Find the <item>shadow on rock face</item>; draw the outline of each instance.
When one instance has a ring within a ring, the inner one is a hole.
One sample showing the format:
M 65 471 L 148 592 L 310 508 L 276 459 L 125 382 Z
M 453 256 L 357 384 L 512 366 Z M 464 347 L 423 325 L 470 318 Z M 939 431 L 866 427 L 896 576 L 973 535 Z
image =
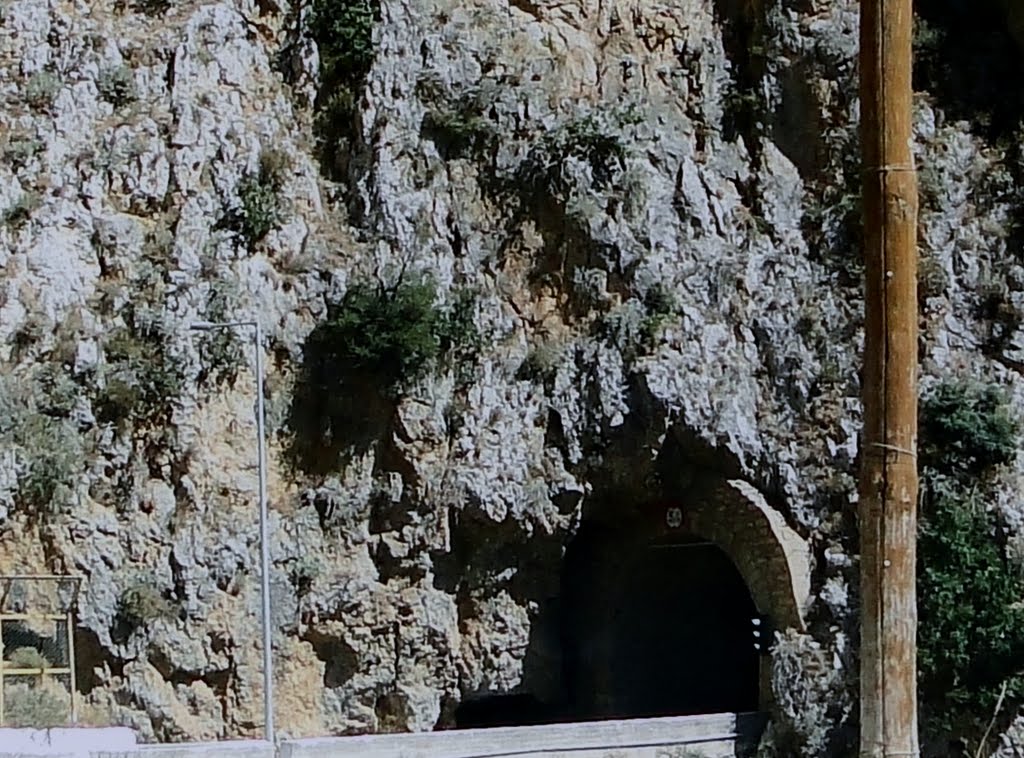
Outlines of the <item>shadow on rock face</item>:
M 1024 34 L 1019 42 L 1015 40 L 1014 31 L 1021 27 L 1015 20 L 1023 14 L 1015 5 L 1001 0 L 917 0 L 914 4 L 916 17 L 914 48 L 914 89 L 930 91 L 953 118 L 967 119 L 981 132 L 992 138 L 1008 136 L 1017 126 L 1024 111 L 1024 90 L 1006 83 L 1019 81 L 1024 69 Z

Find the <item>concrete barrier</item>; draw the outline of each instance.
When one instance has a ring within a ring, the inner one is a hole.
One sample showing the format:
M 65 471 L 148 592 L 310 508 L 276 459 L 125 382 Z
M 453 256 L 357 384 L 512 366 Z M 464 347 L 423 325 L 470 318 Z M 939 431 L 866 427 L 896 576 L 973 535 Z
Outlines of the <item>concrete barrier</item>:
M 128 751 L 106 750 L 92 753 L 89 758 L 218 758 L 276 758 L 277 752 L 272 744 L 261 740 L 240 740 L 200 743 L 150 744 L 138 746 Z
M 52 758 L 381 758 L 733 758 L 753 754 L 767 720 L 763 714 L 731 714 L 571 723 L 523 727 L 457 730 L 423 733 L 284 740 L 275 747 L 264 741 L 235 741 L 149 745 L 139 745 L 130 729 L 0 730 L 0 758 L 45 756 Z
M 573 723 L 538 726 L 462 730 L 409 734 L 372 735 L 353 737 L 288 740 L 279 745 L 279 758 L 334 758 L 344 756 L 358 756 L 368 758 L 535 758 L 673 758 L 692 755 L 707 758 L 722 758 L 748 754 L 755 748 L 766 719 L 759 714 L 717 714 L 702 716 Z
M 57 756 L 65 756 L 69 758 L 89 758 L 98 750 L 133 750 L 136 745 L 136 736 L 133 730 L 116 726 L 115 728 L 61 728 L 39 729 L 0 728 L 0 756 L 18 756 L 26 758 L 30 756 L 46 756 L 50 758 Z

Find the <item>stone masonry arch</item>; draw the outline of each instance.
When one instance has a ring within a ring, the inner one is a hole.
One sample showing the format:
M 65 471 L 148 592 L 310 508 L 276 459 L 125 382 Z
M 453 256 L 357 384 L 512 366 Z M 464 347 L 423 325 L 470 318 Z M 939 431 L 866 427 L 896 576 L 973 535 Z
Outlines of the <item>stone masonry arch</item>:
M 811 551 L 806 542 L 786 523 L 782 514 L 770 506 L 755 488 L 743 480 L 726 480 L 711 486 L 692 499 L 667 508 L 662 527 L 664 537 L 694 535 L 713 542 L 731 558 L 747 584 L 755 605 L 760 613 L 769 616 L 777 628 L 783 630 L 790 627 L 802 631 L 806 629 L 805 614 L 810 597 L 811 575 Z
M 633 566 L 647 554 L 660 548 L 714 546 L 735 567 L 753 610 L 769 619 L 774 628 L 806 631 L 805 613 L 810 595 L 811 552 L 807 544 L 753 486 L 741 480 L 709 476 L 693 483 L 677 496 L 665 491 L 662 500 L 639 506 L 631 518 L 612 508 L 590 515 L 570 546 L 563 571 L 563 612 L 573 623 L 563 642 L 563 655 L 570 655 L 571 665 L 565 674 L 570 701 L 578 706 L 575 718 L 604 718 L 624 716 L 613 695 L 613 663 L 623 645 L 610 632 L 616 625 L 622 599 L 635 592 Z M 771 708 L 770 657 L 761 656 L 758 676 L 759 710 Z M 688 582 L 686 576 L 663 575 L 666 582 Z M 664 623 L 671 623 L 672 613 L 664 613 Z M 658 624 L 656 615 L 649 620 Z

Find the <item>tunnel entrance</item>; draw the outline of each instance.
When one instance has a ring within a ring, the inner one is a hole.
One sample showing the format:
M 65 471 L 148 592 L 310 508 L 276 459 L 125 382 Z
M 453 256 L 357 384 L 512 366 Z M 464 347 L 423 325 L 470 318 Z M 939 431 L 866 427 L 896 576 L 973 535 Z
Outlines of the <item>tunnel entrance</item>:
M 563 552 L 559 579 L 551 576 L 531 599 L 530 639 L 522 650 L 522 674 L 514 687 L 466 691 L 439 722 L 438 728 L 508 726 L 615 719 L 763 711 L 772 708 L 769 657 L 774 629 L 805 631 L 804 611 L 810 596 L 810 548 L 777 511 L 746 481 L 711 479 L 691 489 L 686 498 L 645 502 L 627 511 L 611 499 L 592 508 Z
M 564 681 L 573 720 L 644 717 L 756 711 L 759 697 L 759 653 L 754 649 L 753 623 L 758 614 L 746 584 L 728 556 L 711 542 L 693 537 L 644 542 L 623 550 L 622 536 L 597 527 L 582 530 L 567 552 L 563 577 L 563 641 Z

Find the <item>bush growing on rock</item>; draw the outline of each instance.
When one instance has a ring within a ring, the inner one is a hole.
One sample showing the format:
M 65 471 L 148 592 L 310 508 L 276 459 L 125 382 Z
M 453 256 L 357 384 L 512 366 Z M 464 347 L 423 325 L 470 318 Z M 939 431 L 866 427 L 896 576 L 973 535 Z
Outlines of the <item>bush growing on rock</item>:
M 1016 454 L 1019 427 L 1009 414 L 1006 396 L 998 387 L 971 380 L 941 383 L 922 402 L 921 449 L 923 464 L 935 471 L 964 480 L 974 479 L 996 466 L 1010 462 Z
M 28 222 L 32 215 L 42 204 L 40 196 L 34 192 L 28 192 L 21 195 L 15 203 L 3 211 L 0 215 L 0 225 L 14 229 L 18 229 Z
M 948 382 L 939 386 L 922 401 L 921 447 L 924 482 L 918 556 L 918 654 L 919 682 L 925 733 L 940 738 L 976 740 L 992 717 L 1003 684 L 1007 687 L 1006 713 L 1011 713 L 1024 697 L 1024 609 L 1019 605 L 1024 589 L 1019 573 L 1011 566 L 997 537 L 998 525 L 984 506 L 986 476 L 994 467 L 1011 461 L 1018 444 L 1018 426 L 1008 414 L 1005 397 L 998 388 L 975 382 Z
M 483 115 L 489 105 L 480 91 L 467 91 L 455 98 L 447 99 L 429 84 L 417 87 L 422 96 L 428 96 L 433 103 L 424 118 L 422 128 L 423 134 L 433 141 L 442 155 L 447 158 L 464 158 L 479 154 L 492 144 L 497 134 L 496 126 Z
M 311 32 L 319 47 L 322 74 L 325 85 L 332 86 L 340 83 L 353 87 L 361 83 L 371 67 L 375 53 L 372 32 L 380 13 L 378 3 L 373 0 L 315 0 L 310 21 Z
M 321 87 L 317 98 L 315 128 L 322 167 L 330 178 L 339 179 L 343 177 L 348 144 L 354 135 L 358 96 L 375 57 L 373 29 L 380 16 L 379 0 L 315 0 L 310 18 L 310 32 L 319 46 Z
M 104 346 L 105 362 L 101 374 L 103 381 L 95 403 L 96 414 L 100 421 L 119 423 L 134 422 L 157 422 L 168 413 L 171 403 L 180 396 L 183 379 L 181 367 L 167 351 L 168 336 L 164 327 L 158 323 L 146 323 L 129 315 L 129 324 L 113 331 L 108 337 Z
M 110 103 L 116 108 L 122 107 L 134 101 L 137 97 L 133 70 L 126 66 L 118 66 L 101 69 L 97 81 L 97 87 L 101 98 Z
M 143 578 L 138 578 L 125 587 L 118 601 L 117 614 L 117 620 L 131 630 L 140 629 L 158 620 L 171 618 L 174 614 L 174 610 L 170 602 L 166 599 L 158 586 L 151 580 Z
M 217 329 L 203 332 L 198 341 L 199 350 L 202 357 L 203 365 L 198 381 L 201 383 L 211 378 L 215 384 L 232 383 L 245 362 L 243 343 L 234 329 Z M 231 320 L 231 314 L 237 312 L 239 297 L 237 286 L 229 278 L 220 278 L 213 283 L 203 315 L 204 320 L 212 322 L 225 322 Z
M 565 200 L 571 188 L 564 172 L 564 163 L 568 157 L 588 163 L 594 187 L 602 190 L 611 185 L 616 175 L 624 169 L 627 152 L 625 144 L 617 132 L 627 125 L 636 121 L 639 116 L 627 110 L 608 121 L 591 114 L 577 118 L 546 134 L 529 153 L 518 169 L 516 179 L 522 193 L 530 196 L 551 197 Z
M 289 415 L 289 426 L 293 433 L 292 455 L 303 469 L 318 469 L 322 451 L 339 451 L 345 447 L 365 445 L 380 434 L 403 390 L 422 377 L 444 356 L 463 357 L 474 350 L 478 340 L 472 319 L 473 297 L 460 293 L 447 309 L 435 306 L 436 290 L 429 282 L 403 282 L 391 287 L 363 283 L 352 286 L 340 304 L 308 335 L 303 350 L 303 363 Z
M 24 92 L 25 101 L 33 108 L 37 110 L 47 110 L 52 106 L 61 87 L 61 82 L 55 74 L 49 71 L 43 70 L 31 75 L 25 85 Z
M 23 168 L 36 156 L 45 150 L 45 144 L 40 140 L 25 134 L 18 134 L 11 136 L 4 150 L 4 159 L 15 169 Z
M 238 193 L 240 204 L 240 229 L 250 245 L 259 241 L 283 221 L 282 188 L 289 163 L 284 154 L 278 151 L 264 151 L 260 157 L 260 164 L 258 172 L 244 177 L 239 184 Z
M 57 514 L 68 505 L 75 483 L 75 475 L 81 469 L 84 452 L 82 440 L 75 425 L 67 418 L 75 402 L 74 389 L 57 367 L 45 366 L 28 377 L 6 377 L 0 384 L 0 446 L 13 451 L 17 465 L 17 483 L 14 495 L 16 508 L 34 518 L 46 518 Z
M 58 684 L 52 681 L 43 683 L 23 681 L 25 677 L 8 680 L 5 686 L 5 715 L 4 726 L 19 728 L 45 728 L 62 726 L 67 723 L 70 713 L 70 701 L 68 693 Z

